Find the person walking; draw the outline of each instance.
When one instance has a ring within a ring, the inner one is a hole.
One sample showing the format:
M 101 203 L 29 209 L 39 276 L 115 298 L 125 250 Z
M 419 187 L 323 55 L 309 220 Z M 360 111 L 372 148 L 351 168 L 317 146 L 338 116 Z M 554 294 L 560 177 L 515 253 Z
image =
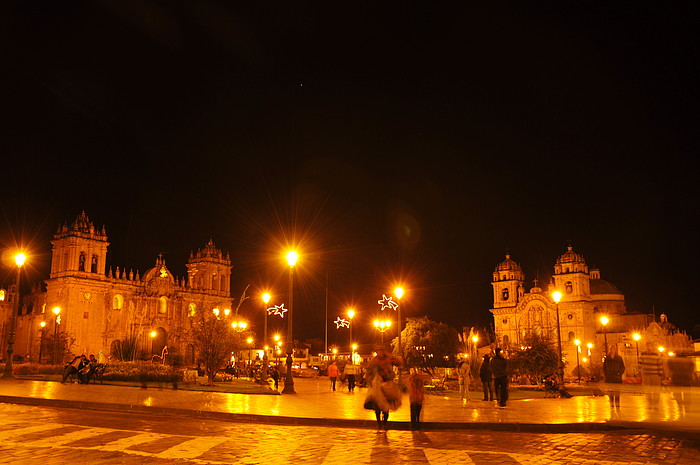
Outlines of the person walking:
M 665 375 L 663 361 L 658 351 L 653 350 L 651 343 L 647 343 L 647 350 L 640 355 L 639 359 L 642 375 L 642 381 L 646 395 L 649 409 L 657 409 L 658 405 L 661 387 L 661 382 Z
M 351 362 L 346 364 L 344 368 L 344 374 L 347 381 L 348 387 L 348 392 L 354 392 L 355 384 L 356 380 L 357 366 Z
M 460 394 L 463 405 L 470 400 L 469 390 L 470 378 L 470 368 L 469 364 L 464 360 L 460 360 L 457 366 L 457 371 Z
M 620 409 L 620 389 L 618 385 L 622 383 L 622 375 L 625 371 L 625 365 L 623 359 L 618 353 L 616 345 L 612 345 L 603 363 L 603 373 L 606 384 L 611 384 L 608 388 L 608 394 L 611 410 Z
M 411 429 L 415 430 L 420 429 L 420 418 L 424 397 L 424 377 L 414 369 L 408 379 L 408 385 L 410 408 Z
M 493 374 L 494 386 L 498 399 L 498 406 L 504 408 L 508 399 L 508 361 L 503 357 L 501 348 L 495 348 L 495 356 L 491 361 L 491 367 Z
M 336 383 L 337 379 L 339 376 L 339 369 L 335 361 L 333 361 L 328 367 L 328 375 L 330 379 L 332 390 L 332 391 L 336 391 Z
M 366 374 L 368 381 L 368 393 L 364 405 L 367 409 L 374 410 L 379 429 L 387 429 L 388 425 L 389 411 L 396 410 L 402 405 L 401 393 L 395 380 L 395 374 L 392 367 L 401 365 L 401 360 L 387 353 L 386 349 L 383 345 L 377 347 L 375 356 L 368 365 Z
M 483 391 L 483 401 L 493 401 L 495 396 L 494 395 L 494 388 L 493 373 L 491 367 L 491 359 L 489 355 L 485 354 L 479 370 L 479 376 L 482 383 Z

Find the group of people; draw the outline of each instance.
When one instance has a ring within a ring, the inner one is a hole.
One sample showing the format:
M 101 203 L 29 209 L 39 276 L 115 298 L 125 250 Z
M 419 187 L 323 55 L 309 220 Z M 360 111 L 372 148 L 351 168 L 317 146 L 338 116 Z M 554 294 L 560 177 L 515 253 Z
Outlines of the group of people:
M 80 355 L 75 357 L 65 366 L 61 383 L 63 384 L 70 378 L 75 378 L 77 383 L 84 384 L 88 384 L 97 371 L 101 364 L 100 364 L 93 354 L 89 355 L 89 357 L 85 355 Z
M 348 392 L 354 392 L 356 385 L 356 377 L 360 368 L 352 363 L 347 363 L 343 369 L 343 373 L 344 378 L 347 383 Z M 334 360 L 327 368 L 327 373 L 330 379 L 332 391 L 336 391 L 336 386 L 338 379 L 341 379 L 341 374 L 340 369 Z
M 483 389 L 483 401 L 490 401 L 497 400 L 500 407 L 505 407 L 508 399 L 508 387 L 507 360 L 503 356 L 501 348 L 496 348 L 493 358 L 488 354 L 484 354 L 482 362 L 479 368 L 479 377 L 481 381 Z M 463 403 L 470 400 L 469 388 L 470 382 L 470 367 L 468 361 L 462 360 L 457 365 L 457 373 L 460 392 Z

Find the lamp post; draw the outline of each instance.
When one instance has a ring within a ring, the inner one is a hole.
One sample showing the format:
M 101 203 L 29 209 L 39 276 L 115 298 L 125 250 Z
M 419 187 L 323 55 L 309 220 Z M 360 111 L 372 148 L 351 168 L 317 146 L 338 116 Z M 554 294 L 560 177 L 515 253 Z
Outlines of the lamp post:
M 559 379 L 562 384 L 564 383 L 563 356 L 562 352 L 561 333 L 559 303 L 562 297 L 562 293 L 558 291 L 554 291 L 551 296 L 554 301 L 556 305 L 557 334 L 558 350 L 559 361 L 558 362 L 558 371 Z
M 41 329 L 40 340 L 40 345 L 39 354 L 38 359 L 39 357 L 39 364 L 41 364 L 42 360 L 42 354 L 44 342 L 44 337 L 46 322 L 41 320 L 40 325 Z
M 287 358 L 286 362 L 287 368 L 284 387 L 282 391 L 283 394 L 295 394 L 292 369 L 293 359 L 293 284 L 294 268 L 298 259 L 298 254 L 294 251 L 289 251 L 286 256 L 289 267 L 289 303 L 288 328 L 287 333 L 288 343 Z
M 61 321 L 60 317 L 61 307 L 54 307 L 52 310 L 55 316 L 54 321 L 54 341 L 52 359 L 52 364 L 57 364 L 57 354 L 59 346 L 58 335 L 58 328 Z
M 390 328 L 391 324 L 391 320 L 375 320 L 374 323 L 375 328 L 381 333 L 381 339 L 382 345 L 384 342 L 384 333 Z
M 21 269 L 24 264 L 27 256 L 19 252 L 15 257 L 15 262 L 17 266 L 16 274 L 15 299 L 11 314 L 7 346 L 7 359 L 2 378 L 9 379 L 14 378 L 13 371 L 12 357 L 14 350 L 14 343 L 16 319 L 20 306 L 20 287 Z
M 251 351 L 253 343 L 253 339 L 252 337 L 248 337 L 246 341 L 248 344 L 248 366 L 250 371 L 251 369 L 251 376 L 252 374 L 252 364 Z
M 604 353 L 606 357 L 608 354 L 607 331 L 607 325 L 609 322 L 609 318 L 606 316 L 601 316 L 600 321 L 603 327 L 604 341 Z
M 637 374 L 638 374 L 640 370 L 639 363 L 639 348 L 638 344 L 640 339 L 641 339 L 641 335 L 638 333 L 634 333 L 632 336 L 635 341 L 636 349 L 636 360 L 637 370 L 636 368 Z
M 271 296 L 269 293 L 265 293 L 262 295 L 262 299 L 265 305 L 264 306 L 264 311 L 265 315 L 264 316 L 264 326 L 263 345 L 266 345 L 268 343 L 267 336 L 268 318 L 268 314 L 267 310 L 268 304 L 271 298 Z
M 402 323 L 401 310 L 401 306 L 400 303 L 397 307 L 397 311 L 398 329 L 397 327 L 398 335 L 398 352 L 399 356 L 403 358 L 401 334 L 402 329 L 401 328 Z M 402 287 L 398 287 L 394 290 L 394 294 L 399 302 L 404 295 L 404 291 Z
M 358 347 L 358 345 L 356 344 L 352 344 L 351 347 L 351 364 L 354 365 L 355 365 L 354 358 L 354 354 L 356 351 Z
M 349 309 L 347 313 L 350 322 L 348 326 L 349 332 L 349 343 L 351 347 L 352 345 L 353 340 L 352 337 L 352 321 L 355 315 L 355 313 L 354 309 Z
M 577 363 L 578 381 L 579 386 L 581 383 L 580 367 L 579 362 L 579 355 L 581 340 L 577 339 L 573 341 L 576 347 L 576 357 Z

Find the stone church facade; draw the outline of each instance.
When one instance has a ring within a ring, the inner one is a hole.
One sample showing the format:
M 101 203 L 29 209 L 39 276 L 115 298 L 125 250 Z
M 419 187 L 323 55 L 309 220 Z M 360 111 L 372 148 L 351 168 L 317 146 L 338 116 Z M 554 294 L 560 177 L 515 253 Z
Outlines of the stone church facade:
M 232 266 L 230 256 L 221 252 L 211 240 L 202 248 L 190 254 L 187 264 L 187 278 L 175 278 L 162 256 L 157 257 L 153 266 L 142 275 L 137 271 L 106 268 L 109 243 L 105 228 L 96 228 L 83 211 L 73 223 L 60 226 L 54 235 L 50 276 L 45 282 L 45 290 L 39 289 L 23 299 L 16 331 L 15 354 L 27 354 L 31 360 L 37 360 L 42 337 L 62 332 L 73 342 L 69 349 L 73 354 L 100 354 L 120 359 L 128 341 L 135 341 L 145 356 L 160 355 L 166 345 L 171 356 L 178 354 L 185 363 L 194 363 L 194 349 L 187 336 L 192 319 L 198 312 L 210 312 L 216 309 L 227 315 L 231 312 L 233 301 L 230 290 Z
M 566 362 L 565 374 L 569 377 L 576 367 L 577 353 L 579 349 L 579 363 L 584 368 L 586 363 L 600 364 L 603 358 L 606 339 L 609 346 L 617 344 L 623 357 L 633 358 L 628 349 L 634 332 L 643 332 L 653 320 L 653 315 L 627 313 L 624 294 L 612 284 L 602 279 L 598 269 L 588 267 L 583 256 L 569 247 L 556 261 L 553 274 L 546 291 L 539 287 L 537 281 L 529 291 L 525 287 L 525 276 L 520 265 L 507 254 L 504 260 L 496 266 L 492 275 L 493 306 L 490 310 L 494 317 L 494 327 L 499 344 L 505 347 L 520 347 L 529 334 L 537 334 L 557 342 L 558 326 L 561 332 L 562 355 Z M 551 296 L 554 291 L 560 291 L 562 296 L 558 306 Z M 609 317 L 609 324 L 604 327 L 601 322 L 602 315 Z M 579 348 L 574 344 L 575 339 L 581 341 Z M 559 326 L 557 322 L 557 309 L 559 314 Z M 637 360 L 630 360 L 634 366 Z M 590 342 L 592 349 L 586 347 Z

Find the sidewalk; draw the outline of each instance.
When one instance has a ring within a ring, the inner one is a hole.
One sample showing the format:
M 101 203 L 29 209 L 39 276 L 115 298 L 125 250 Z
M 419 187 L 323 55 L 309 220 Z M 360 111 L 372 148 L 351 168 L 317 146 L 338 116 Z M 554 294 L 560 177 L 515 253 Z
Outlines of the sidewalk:
M 295 380 L 296 395 L 260 395 L 149 388 L 101 385 L 62 384 L 55 382 L 23 380 L 0 380 L 0 402 L 33 405 L 90 409 L 101 409 L 184 415 L 235 421 L 249 421 L 274 424 L 295 424 L 375 428 L 374 412 L 363 409 L 366 388 L 357 388 L 355 394 L 340 390 L 332 392 L 327 378 Z M 700 388 L 664 388 L 645 392 L 642 386 L 622 385 L 621 410 L 611 412 L 607 396 L 575 396 L 569 399 L 545 399 L 543 392 L 533 392 L 531 398 L 511 400 L 505 409 L 497 408 L 494 402 L 484 402 L 472 391 L 472 400 L 463 405 L 460 399 L 429 395 L 423 407 L 424 429 L 483 429 L 552 432 L 569 432 L 635 428 L 700 433 Z M 405 396 L 403 407 L 390 415 L 390 428 L 407 430 L 410 424 L 408 400 Z

